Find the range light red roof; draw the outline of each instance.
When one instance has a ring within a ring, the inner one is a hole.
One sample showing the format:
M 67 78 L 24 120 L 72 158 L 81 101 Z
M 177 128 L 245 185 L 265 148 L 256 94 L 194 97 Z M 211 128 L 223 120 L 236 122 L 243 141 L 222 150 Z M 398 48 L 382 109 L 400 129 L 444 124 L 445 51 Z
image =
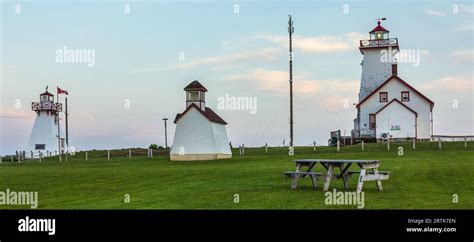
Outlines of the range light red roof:
M 384 109 L 394 102 L 397 102 L 410 111 L 416 115 L 414 116 L 417 116 L 417 112 L 416 112 L 412 109 L 398 100 L 399 99 L 394 98 L 393 100 L 388 103 L 375 113 L 375 115 L 376 115 L 382 111 Z
M 402 83 L 404 85 L 419 95 L 424 99 L 430 103 L 432 105 L 434 105 L 434 102 L 432 101 L 420 92 L 396 75 L 392 75 L 378 87 L 368 95 L 361 101 L 355 106 L 358 108 L 359 108 L 362 103 L 363 103 L 376 93 L 384 86 L 389 82 L 394 79 L 396 79 Z
M 207 92 L 207 89 L 200 83 L 196 80 L 192 82 L 183 89 L 186 91 L 188 91 L 195 90 Z
M 179 114 L 177 114 L 175 119 L 173 123 L 177 123 L 179 119 L 185 115 L 191 108 L 195 108 L 209 120 L 209 121 L 223 124 L 227 124 L 224 120 L 211 109 L 207 107 L 206 106 L 205 111 L 201 110 L 196 104 L 192 103 L 192 104 L 188 106 L 188 107 L 183 113 Z
M 368 33 L 372 33 L 380 31 L 385 32 L 389 32 L 389 31 L 380 25 L 380 21 L 376 22 L 379 24 L 371 31 Z

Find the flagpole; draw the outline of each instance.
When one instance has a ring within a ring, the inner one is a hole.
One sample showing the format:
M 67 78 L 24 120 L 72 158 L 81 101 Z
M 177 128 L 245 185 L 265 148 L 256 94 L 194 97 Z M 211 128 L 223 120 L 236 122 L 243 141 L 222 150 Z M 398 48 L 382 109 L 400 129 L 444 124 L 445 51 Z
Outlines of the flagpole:
M 65 122 L 66 134 L 65 132 L 66 138 L 65 136 L 66 142 L 66 146 L 69 147 L 68 144 L 68 100 L 66 96 L 65 98 Z
M 57 118 L 58 134 L 58 154 L 61 155 L 61 151 L 60 138 L 60 126 L 59 111 L 57 111 Z M 57 90 L 57 96 L 56 94 L 57 98 L 57 104 L 59 104 L 59 94 Z

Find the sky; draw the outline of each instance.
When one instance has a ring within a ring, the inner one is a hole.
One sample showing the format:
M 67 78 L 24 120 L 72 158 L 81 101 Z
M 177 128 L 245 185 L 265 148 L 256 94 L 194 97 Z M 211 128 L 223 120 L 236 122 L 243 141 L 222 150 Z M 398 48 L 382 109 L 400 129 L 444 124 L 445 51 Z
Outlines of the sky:
M 399 76 L 434 101 L 434 133 L 446 135 L 474 135 L 474 101 L 473 76 L 474 12 L 472 2 L 445 1 L 280 1 L 71 1 L 66 3 L 58 1 L 1 1 L 0 106 L 0 154 L 8 154 L 26 148 L 35 117 L 31 107 L 48 85 L 51 91 L 57 86 L 68 91 L 70 142 L 77 150 L 145 147 L 153 143 L 164 146 L 164 125 L 162 119 L 168 117 L 168 143 L 172 144 L 175 126 L 172 122 L 177 114 L 185 110 L 185 95 L 183 88 L 193 80 L 199 80 L 208 90 L 205 103 L 228 122 L 227 133 L 233 145 L 260 146 L 265 145 L 278 146 L 289 139 L 288 29 L 288 13 L 294 17 L 294 145 L 327 144 L 330 131 L 339 129 L 348 136 L 353 126 L 360 81 L 362 56 L 358 48 L 359 40 L 369 38 L 368 32 L 375 27 L 377 18 L 386 17 L 382 24 L 390 33 L 390 38 L 398 38 L 401 49 L 416 50 L 420 52 L 420 64 L 415 66 L 411 63 L 399 64 Z M 218 99 L 227 96 L 257 99 L 257 111 L 218 109 Z M 58 52 L 65 49 L 94 51 L 94 62 L 84 63 L 77 59 L 74 63 L 58 62 Z

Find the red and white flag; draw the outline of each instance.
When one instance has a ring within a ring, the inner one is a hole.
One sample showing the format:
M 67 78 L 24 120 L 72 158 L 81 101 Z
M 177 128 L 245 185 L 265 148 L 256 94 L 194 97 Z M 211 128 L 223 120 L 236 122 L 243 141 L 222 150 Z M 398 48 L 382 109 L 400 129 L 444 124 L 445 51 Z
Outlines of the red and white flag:
M 57 94 L 63 94 L 68 95 L 68 94 L 67 90 L 59 89 L 61 88 L 57 87 Z

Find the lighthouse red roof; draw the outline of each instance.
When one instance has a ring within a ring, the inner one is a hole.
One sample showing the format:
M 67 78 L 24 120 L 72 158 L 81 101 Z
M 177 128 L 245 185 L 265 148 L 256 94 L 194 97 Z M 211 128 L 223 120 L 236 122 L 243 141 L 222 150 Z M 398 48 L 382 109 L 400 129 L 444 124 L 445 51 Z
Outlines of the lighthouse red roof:
M 377 22 L 378 25 L 371 31 L 368 33 L 373 33 L 381 31 L 384 32 L 389 32 L 389 31 L 380 25 L 380 21 Z
M 207 89 L 200 83 L 196 80 L 192 82 L 183 89 L 186 91 L 188 91 L 195 90 L 207 92 Z
M 47 91 L 44 91 L 46 92 L 39 94 L 42 96 L 46 95 L 49 96 L 55 96 Z

